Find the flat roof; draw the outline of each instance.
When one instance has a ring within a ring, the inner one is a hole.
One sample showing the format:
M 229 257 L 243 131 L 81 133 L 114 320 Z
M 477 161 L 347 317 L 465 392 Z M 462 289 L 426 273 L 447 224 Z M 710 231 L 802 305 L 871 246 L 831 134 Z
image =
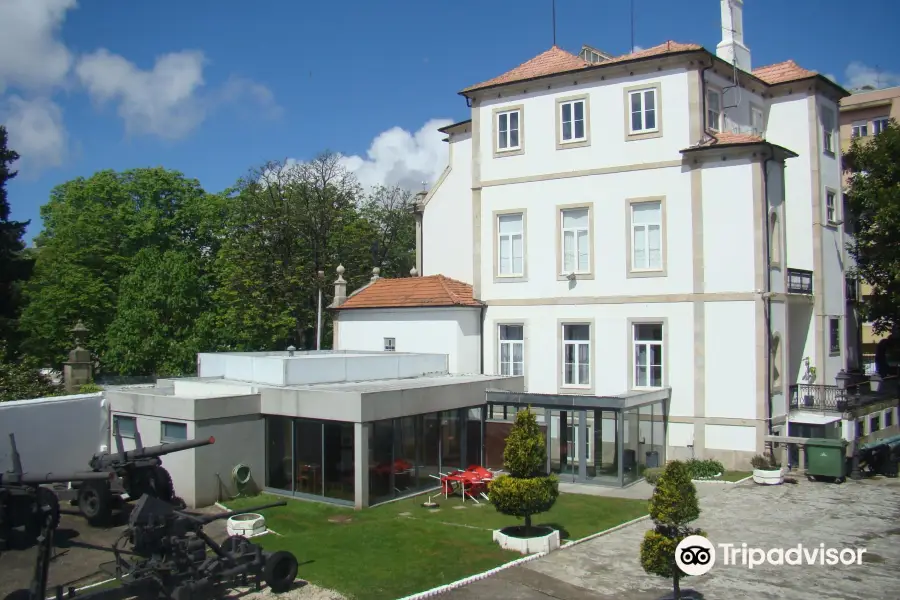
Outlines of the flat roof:
M 302 391 L 360 393 L 370 393 L 421 388 L 457 384 L 493 381 L 514 378 L 509 376 L 473 374 L 469 375 L 459 374 L 437 374 L 414 377 L 356 381 L 328 382 L 279 386 L 249 382 L 231 379 L 203 378 L 196 378 L 195 381 L 208 381 L 228 385 L 254 385 L 259 387 Z
M 668 401 L 671 395 L 671 387 L 651 390 L 631 390 L 615 395 L 547 394 L 524 392 L 517 392 L 502 390 L 486 390 L 487 404 L 529 405 L 548 408 L 597 409 L 622 410 L 659 402 Z

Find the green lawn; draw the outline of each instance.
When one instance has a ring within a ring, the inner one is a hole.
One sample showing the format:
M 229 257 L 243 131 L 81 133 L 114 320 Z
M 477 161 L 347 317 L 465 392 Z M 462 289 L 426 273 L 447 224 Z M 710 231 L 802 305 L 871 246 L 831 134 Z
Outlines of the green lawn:
M 419 496 L 360 511 L 313 502 L 289 499 L 287 506 L 263 511 L 269 527 L 282 536 L 268 535 L 255 539 L 267 550 L 291 550 L 300 562 L 299 576 L 315 584 L 363 600 L 392 600 L 454 581 L 495 567 L 520 557 L 518 553 L 503 551 L 492 541 L 491 530 L 521 523 L 518 519 L 502 515 L 484 501 L 479 507 L 468 500 L 464 507 L 459 499 L 434 498 L 441 505 L 436 512 L 419 506 L 427 497 Z M 578 539 L 646 514 L 648 502 L 562 493 L 551 511 L 535 517 L 535 524 L 552 524 L 568 539 Z M 234 510 L 280 500 L 276 496 L 263 495 L 231 501 L 228 505 Z M 350 517 L 349 523 L 335 523 L 328 520 L 337 516 Z
M 753 472 L 737 471 L 727 471 L 721 476 L 720 480 L 731 482 L 741 481 L 740 480 L 751 476 Z

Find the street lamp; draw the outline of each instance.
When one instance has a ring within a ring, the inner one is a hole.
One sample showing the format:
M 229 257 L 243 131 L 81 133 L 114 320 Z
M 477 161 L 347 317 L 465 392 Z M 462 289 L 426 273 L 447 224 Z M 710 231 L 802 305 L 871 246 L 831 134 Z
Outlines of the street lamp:
M 325 274 L 323 270 L 319 270 L 317 273 L 318 279 L 318 292 L 317 315 L 316 342 L 316 349 L 317 351 L 321 350 L 322 328 L 322 299 L 323 295 L 322 286 Z

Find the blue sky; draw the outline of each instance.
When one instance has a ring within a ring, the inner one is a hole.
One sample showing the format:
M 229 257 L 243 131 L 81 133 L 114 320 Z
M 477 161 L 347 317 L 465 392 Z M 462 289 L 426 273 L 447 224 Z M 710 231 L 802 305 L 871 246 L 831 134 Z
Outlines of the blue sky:
M 365 183 L 431 183 L 445 166 L 446 150 L 434 128 L 450 121 L 468 118 L 465 100 L 456 94 L 463 87 L 499 75 L 551 46 L 551 0 L 386 0 L 303 1 L 163 0 L 0 0 L 0 122 L 7 123 L 13 148 L 24 156 L 18 164 L 20 176 L 9 185 L 13 219 L 32 220 L 28 238 L 40 231 L 39 209 L 57 184 L 104 169 L 164 166 L 197 178 L 208 191 L 222 191 L 252 167 L 270 159 L 306 159 L 327 148 L 351 156 L 347 163 Z M 836 0 L 744 0 L 744 31 L 755 67 L 791 58 L 848 86 L 863 84 L 900 85 L 900 58 L 881 25 L 900 22 L 900 3 L 890 0 L 860 0 L 853 5 L 860 17 L 849 23 L 846 3 Z M 645 48 L 669 40 L 700 43 L 712 50 L 721 38 L 719 0 L 635 0 L 635 44 Z M 557 0 L 557 43 L 575 53 L 584 42 L 616 55 L 630 49 L 630 0 Z

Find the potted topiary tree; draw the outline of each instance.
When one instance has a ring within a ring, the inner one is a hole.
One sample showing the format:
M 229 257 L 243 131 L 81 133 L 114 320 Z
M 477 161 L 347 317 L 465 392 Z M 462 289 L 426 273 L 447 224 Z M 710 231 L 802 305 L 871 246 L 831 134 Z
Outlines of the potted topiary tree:
M 655 526 L 652 530 L 647 531 L 641 544 L 640 557 L 642 567 L 648 573 L 672 579 L 674 599 L 681 599 L 680 580 L 687 575 L 681 570 L 676 562 L 676 548 L 683 539 L 693 535 L 706 536 L 702 530 L 687 526 L 698 518 L 700 512 L 695 485 L 691 482 L 691 476 L 685 464 L 679 461 L 673 461 L 667 465 L 657 482 L 649 504 L 649 512 Z
M 559 531 L 549 527 L 533 526 L 532 516 L 549 510 L 558 498 L 558 479 L 553 475 L 548 475 L 546 468 L 547 460 L 545 440 L 533 412 L 528 408 L 517 413 L 515 422 L 507 438 L 504 453 L 504 467 L 508 474 L 500 475 L 488 484 L 489 499 L 498 512 L 524 519 L 524 526 L 513 526 L 494 531 L 493 539 L 504 549 L 515 550 L 525 554 L 540 552 L 549 552 L 558 548 L 560 543 Z
M 751 465 L 753 468 L 753 481 L 758 484 L 765 485 L 778 485 L 783 483 L 784 479 L 784 474 L 780 464 L 776 460 L 773 454 L 767 456 L 759 455 L 754 456 L 751 460 Z

